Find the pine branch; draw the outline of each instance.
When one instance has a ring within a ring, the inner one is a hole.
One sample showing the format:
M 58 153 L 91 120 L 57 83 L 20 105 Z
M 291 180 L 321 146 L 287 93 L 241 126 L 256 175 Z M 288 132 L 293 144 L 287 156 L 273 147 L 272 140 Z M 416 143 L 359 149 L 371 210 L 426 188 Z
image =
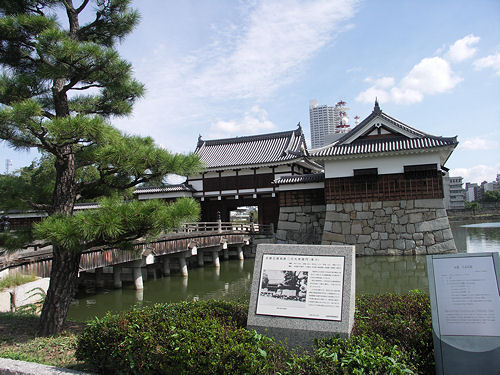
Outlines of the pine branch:
M 89 0 L 84 0 L 81 6 L 76 9 L 76 13 L 78 14 L 81 13 L 88 4 L 89 2 Z

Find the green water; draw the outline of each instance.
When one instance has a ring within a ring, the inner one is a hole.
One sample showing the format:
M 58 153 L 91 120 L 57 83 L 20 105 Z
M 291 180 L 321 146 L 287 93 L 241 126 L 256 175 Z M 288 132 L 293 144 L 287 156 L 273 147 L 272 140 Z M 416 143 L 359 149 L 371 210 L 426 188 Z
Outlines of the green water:
M 79 295 L 70 308 L 68 318 L 75 320 L 87 320 L 96 316 L 102 316 L 108 311 L 118 311 L 125 310 L 136 304 L 147 305 L 162 302 L 216 298 L 235 299 L 248 297 L 250 289 L 254 263 L 253 259 L 221 261 L 220 271 L 210 265 L 200 268 L 190 269 L 188 279 L 176 274 L 168 277 L 145 281 L 143 291 L 136 291 L 131 284 L 125 284 L 124 288 L 115 290 L 102 290 L 97 293 Z M 389 292 L 404 293 L 412 289 L 427 290 L 428 286 L 425 264 L 425 256 L 395 257 L 364 257 L 356 258 L 356 294 Z M 453 223 L 452 228 L 456 244 L 460 252 L 500 251 L 500 223 L 485 223 L 468 226 L 464 223 Z

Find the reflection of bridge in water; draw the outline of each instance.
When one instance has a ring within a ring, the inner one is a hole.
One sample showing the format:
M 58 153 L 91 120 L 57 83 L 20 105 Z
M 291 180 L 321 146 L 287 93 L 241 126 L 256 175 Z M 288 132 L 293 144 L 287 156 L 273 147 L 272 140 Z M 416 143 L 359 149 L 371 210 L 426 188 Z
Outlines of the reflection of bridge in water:
M 207 261 L 216 267 L 220 266 L 219 255 L 228 260 L 231 256 L 240 259 L 244 259 L 244 252 L 251 253 L 253 245 L 260 239 L 270 239 L 273 235 L 273 225 L 243 224 L 226 223 L 220 222 L 201 222 L 184 224 L 176 233 L 170 233 L 152 242 L 137 241 L 134 245 L 132 250 L 126 251 L 113 248 L 97 248 L 88 250 L 82 253 L 80 261 L 80 271 L 79 278 L 82 283 L 94 282 L 96 286 L 103 286 L 107 281 L 117 288 L 122 287 L 122 281 L 133 281 L 136 289 L 143 289 L 143 280 L 148 278 L 148 274 L 160 272 L 164 275 L 169 275 L 173 271 L 178 271 L 184 276 L 188 276 L 188 268 L 196 265 L 203 266 Z M 41 277 L 49 277 L 52 260 L 52 248 L 48 246 L 40 249 L 34 248 L 0 258 L 0 272 L 32 274 Z

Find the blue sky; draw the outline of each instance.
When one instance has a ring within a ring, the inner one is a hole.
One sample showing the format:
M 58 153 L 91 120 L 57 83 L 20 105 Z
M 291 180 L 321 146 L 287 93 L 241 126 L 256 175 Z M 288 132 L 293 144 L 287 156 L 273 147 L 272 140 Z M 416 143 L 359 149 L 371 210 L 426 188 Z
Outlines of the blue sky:
M 407 124 L 434 135 L 457 136 L 460 143 L 447 163 L 452 175 L 460 175 L 470 182 L 493 181 L 500 168 L 500 1 L 424 0 L 380 0 L 374 1 L 334 0 L 301 1 L 287 0 L 238 1 L 230 0 L 204 1 L 153 1 L 135 0 L 134 5 L 142 15 L 140 26 L 118 46 L 121 55 L 132 63 L 137 78 L 146 85 L 147 93 L 136 105 L 132 117 L 111 120 L 114 125 L 126 132 L 152 136 L 157 143 L 175 152 L 193 152 L 199 134 L 208 139 L 295 129 L 299 121 L 309 138 L 309 100 L 316 99 L 322 104 L 333 105 L 340 100 L 346 100 L 352 124 L 355 114 L 362 119 L 371 113 L 376 95 L 383 111 Z M 37 154 L 13 152 L 2 144 L 0 151 L 2 161 L 10 157 L 14 169 L 28 164 Z

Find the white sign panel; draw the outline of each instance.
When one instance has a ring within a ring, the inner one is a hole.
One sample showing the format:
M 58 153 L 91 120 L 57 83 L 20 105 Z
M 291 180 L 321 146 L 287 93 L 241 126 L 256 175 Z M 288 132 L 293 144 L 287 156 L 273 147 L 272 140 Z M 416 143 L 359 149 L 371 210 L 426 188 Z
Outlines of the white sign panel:
M 441 335 L 492 336 L 500 336 L 500 298 L 493 261 L 491 257 L 451 257 L 447 258 L 437 258 L 433 260 L 433 265 L 436 291 L 438 314 Z
M 344 275 L 344 256 L 316 256 L 272 254 L 263 254 L 256 310 L 256 315 L 266 315 L 301 318 L 341 321 L 343 283 Z

